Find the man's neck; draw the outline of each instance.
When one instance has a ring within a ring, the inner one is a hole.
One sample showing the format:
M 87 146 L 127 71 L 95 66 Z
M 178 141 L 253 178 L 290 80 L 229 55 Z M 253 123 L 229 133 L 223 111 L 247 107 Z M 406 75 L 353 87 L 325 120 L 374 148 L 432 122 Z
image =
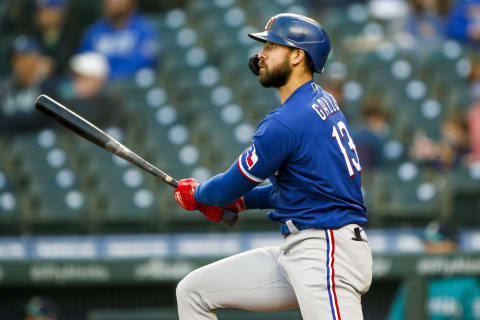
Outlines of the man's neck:
M 125 15 L 120 15 L 111 19 L 110 21 L 112 25 L 116 28 L 123 28 L 127 23 L 129 19 L 130 15 L 131 14 L 123 14 Z
M 281 101 L 281 105 L 282 104 L 301 86 L 309 81 L 313 79 L 311 74 L 305 73 L 300 74 L 302 75 L 296 75 L 292 73 L 288 81 L 284 86 L 277 88 L 278 93 L 279 93 Z

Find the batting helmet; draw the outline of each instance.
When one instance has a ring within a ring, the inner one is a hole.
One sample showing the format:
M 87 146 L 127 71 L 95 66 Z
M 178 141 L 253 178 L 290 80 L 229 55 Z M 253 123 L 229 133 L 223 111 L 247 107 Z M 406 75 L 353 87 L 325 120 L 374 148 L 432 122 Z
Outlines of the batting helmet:
M 310 56 L 313 64 L 313 71 L 321 73 L 326 62 L 331 46 L 327 32 L 319 23 L 312 19 L 301 15 L 289 13 L 283 13 L 271 17 L 266 26 L 264 32 L 254 33 L 249 33 L 248 36 L 258 41 L 267 42 L 267 41 L 303 50 Z

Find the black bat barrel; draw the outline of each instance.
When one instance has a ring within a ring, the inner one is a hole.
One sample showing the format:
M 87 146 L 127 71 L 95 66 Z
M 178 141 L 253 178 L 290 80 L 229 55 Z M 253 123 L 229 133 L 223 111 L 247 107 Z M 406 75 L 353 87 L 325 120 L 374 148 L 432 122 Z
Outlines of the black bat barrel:
M 107 143 L 113 139 L 100 129 L 85 119 L 76 114 L 58 102 L 45 95 L 40 95 L 35 104 L 35 109 L 51 118 L 93 143 L 103 148 L 107 148 Z

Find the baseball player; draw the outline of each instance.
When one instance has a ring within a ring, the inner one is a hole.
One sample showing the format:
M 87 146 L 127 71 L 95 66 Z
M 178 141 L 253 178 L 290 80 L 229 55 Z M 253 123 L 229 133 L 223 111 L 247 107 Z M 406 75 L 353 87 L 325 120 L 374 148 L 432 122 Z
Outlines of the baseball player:
M 217 319 L 216 309 L 229 308 L 260 312 L 271 312 L 299 308 L 304 320 L 333 319 L 362 319 L 361 296 L 370 288 L 372 263 L 371 250 L 362 227 L 367 221 L 361 190 L 361 166 L 346 120 L 334 98 L 313 81 L 313 72 L 322 72 L 330 50 L 330 41 L 324 28 L 314 20 L 300 15 L 286 13 L 274 16 L 268 21 L 264 32 L 248 34 L 251 38 L 265 43 L 263 49 L 249 60 L 250 69 L 257 75 L 262 86 L 276 88 L 281 99 L 281 105 L 266 116 L 259 124 L 250 147 L 243 152 L 228 170 L 199 185 L 195 179 L 182 179 L 174 193 L 176 201 L 186 210 L 199 210 L 211 220 L 220 221 L 223 207 L 237 213 L 246 209 L 273 209 L 268 218 L 280 224 L 284 240 L 279 246 L 266 247 L 242 253 L 216 262 L 193 271 L 180 282 L 177 288 L 178 311 L 180 320 Z M 256 186 L 267 178 L 272 183 L 267 186 Z

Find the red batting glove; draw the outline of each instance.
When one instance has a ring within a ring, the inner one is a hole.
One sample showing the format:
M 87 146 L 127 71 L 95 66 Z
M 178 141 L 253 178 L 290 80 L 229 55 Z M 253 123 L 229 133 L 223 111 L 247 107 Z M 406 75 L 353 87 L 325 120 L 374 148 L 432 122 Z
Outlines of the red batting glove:
M 242 211 L 246 210 L 246 207 L 245 202 L 243 197 L 240 197 L 234 202 L 224 207 L 222 207 L 237 214 Z
M 202 204 L 199 204 L 199 209 L 203 214 L 206 217 L 210 220 L 215 221 L 213 222 L 218 222 L 222 219 L 223 213 L 223 209 L 219 207 L 214 206 L 210 206 Z
M 174 192 L 175 199 L 178 204 L 183 208 L 187 210 L 195 210 L 199 209 L 199 203 L 195 199 L 194 194 L 195 188 L 199 185 L 198 181 L 192 178 L 187 179 L 183 179 L 178 181 L 178 185 Z

